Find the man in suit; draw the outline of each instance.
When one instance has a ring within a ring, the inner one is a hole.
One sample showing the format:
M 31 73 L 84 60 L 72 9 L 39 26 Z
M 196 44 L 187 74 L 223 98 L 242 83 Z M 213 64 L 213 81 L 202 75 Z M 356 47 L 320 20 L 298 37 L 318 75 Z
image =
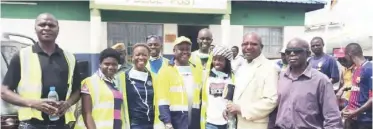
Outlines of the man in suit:
M 261 39 L 256 33 L 247 34 L 243 37 L 242 48 L 242 52 L 246 61 L 241 63 L 243 64 L 237 68 L 236 77 L 236 88 L 234 94 L 234 99 L 233 103 L 227 105 L 227 112 L 237 115 L 237 129 L 267 129 L 268 127 L 269 115 L 275 108 L 277 104 L 277 89 L 278 73 L 273 62 L 264 57 L 262 53 L 263 45 Z

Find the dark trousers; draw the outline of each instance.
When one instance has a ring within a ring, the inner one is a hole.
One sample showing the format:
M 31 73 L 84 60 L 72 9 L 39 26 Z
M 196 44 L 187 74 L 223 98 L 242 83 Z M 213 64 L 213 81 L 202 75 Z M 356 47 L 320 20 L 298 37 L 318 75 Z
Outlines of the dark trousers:
M 19 125 L 18 129 L 69 129 L 69 126 L 65 125 L 46 125 L 34 124 L 27 121 L 21 121 Z
M 372 129 L 372 123 L 369 123 L 365 122 L 365 123 L 354 120 L 346 120 L 344 124 L 344 129 Z

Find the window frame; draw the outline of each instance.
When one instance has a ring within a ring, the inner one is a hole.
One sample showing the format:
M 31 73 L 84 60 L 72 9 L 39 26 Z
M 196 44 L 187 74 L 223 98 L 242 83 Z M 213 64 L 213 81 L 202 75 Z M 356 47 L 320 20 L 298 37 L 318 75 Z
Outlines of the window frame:
M 279 40 L 281 41 L 277 43 L 279 44 L 271 44 L 271 41 L 272 39 L 270 35 L 269 37 L 270 42 L 268 44 L 264 43 L 263 44 L 264 46 L 262 51 L 266 58 L 273 59 L 279 58 L 281 57 L 279 53 L 282 47 L 283 47 L 284 37 L 284 26 L 243 26 L 243 31 L 244 35 L 248 33 L 252 32 L 254 31 L 248 31 L 251 29 L 268 29 L 268 31 L 266 32 L 269 36 L 271 33 L 271 29 L 280 29 L 280 35 Z M 274 48 L 271 47 L 274 46 L 278 47 L 278 50 L 275 52 L 270 51 Z M 264 36 L 257 32 L 254 33 L 256 33 L 260 36 L 261 36 L 263 42 Z M 267 51 L 265 51 L 265 49 L 270 49 Z
M 164 24 L 162 23 L 158 23 L 140 22 L 107 22 L 107 41 L 107 46 L 110 47 L 116 44 L 117 43 L 124 43 L 126 46 L 126 51 L 128 59 L 130 60 L 130 56 L 131 58 L 133 51 L 132 53 L 132 48 L 134 44 L 139 43 L 141 42 L 136 42 L 132 43 L 129 41 L 115 41 L 109 38 L 114 38 L 109 36 L 111 34 L 109 29 L 113 29 L 109 27 L 110 25 L 108 24 L 120 24 L 125 25 L 127 26 L 132 24 L 133 25 L 140 25 L 145 26 L 145 30 L 147 29 L 146 26 L 149 25 L 157 25 L 161 28 L 160 33 L 161 31 L 161 35 L 157 35 L 163 37 L 162 38 L 162 42 L 164 42 Z M 143 39 L 145 40 L 148 35 L 144 35 Z M 157 34 L 148 34 L 151 35 L 155 35 Z M 126 31 L 129 32 L 128 30 Z M 131 39 L 126 39 L 129 40 Z M 128 29 L 130 28 L 126 28 Z M 146 31 L 145 33 L 147 33 Z

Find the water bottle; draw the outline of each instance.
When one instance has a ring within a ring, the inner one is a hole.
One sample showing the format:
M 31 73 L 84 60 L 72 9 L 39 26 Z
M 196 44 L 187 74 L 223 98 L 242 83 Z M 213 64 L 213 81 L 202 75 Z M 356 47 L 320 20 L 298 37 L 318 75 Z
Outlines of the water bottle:
M 236 129 L 236 119 L 235 115 L 233 115 L 230 113 L 228 113 L 228 120 L 227 129 Z
M 51 100 L 55 101 L 59 101 L 59 98 L 57 92 L 56 93 L 55 88 L 56 87 L 52 86 L 51 85 L 50 90 L 48 94 L 48 99 Z M 50 122 L 51 121 L 57 121 L 59 118 L 59 116 L 55 115 L 49 115 Z

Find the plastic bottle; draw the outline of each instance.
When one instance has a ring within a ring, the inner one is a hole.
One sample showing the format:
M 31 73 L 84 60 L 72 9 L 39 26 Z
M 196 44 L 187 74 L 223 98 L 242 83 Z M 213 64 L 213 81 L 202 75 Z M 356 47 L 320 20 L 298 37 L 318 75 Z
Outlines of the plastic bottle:
M 236 119 L 235 115 L 233 115 L 229 113 L 228 114 L 228 118 L 227 129 L 236 129 Z
M 48 94 L 48 99 L 50 100 L 59 101 L 59 98 L 57 92 L 56 93 L 55 88 L 56 87 L 52 86 L 51 85 L 50 90 Z M 59 116 L 53 115 L 49 115 L 50 122 L 51 121 L 57 121 L 59 118 Z

